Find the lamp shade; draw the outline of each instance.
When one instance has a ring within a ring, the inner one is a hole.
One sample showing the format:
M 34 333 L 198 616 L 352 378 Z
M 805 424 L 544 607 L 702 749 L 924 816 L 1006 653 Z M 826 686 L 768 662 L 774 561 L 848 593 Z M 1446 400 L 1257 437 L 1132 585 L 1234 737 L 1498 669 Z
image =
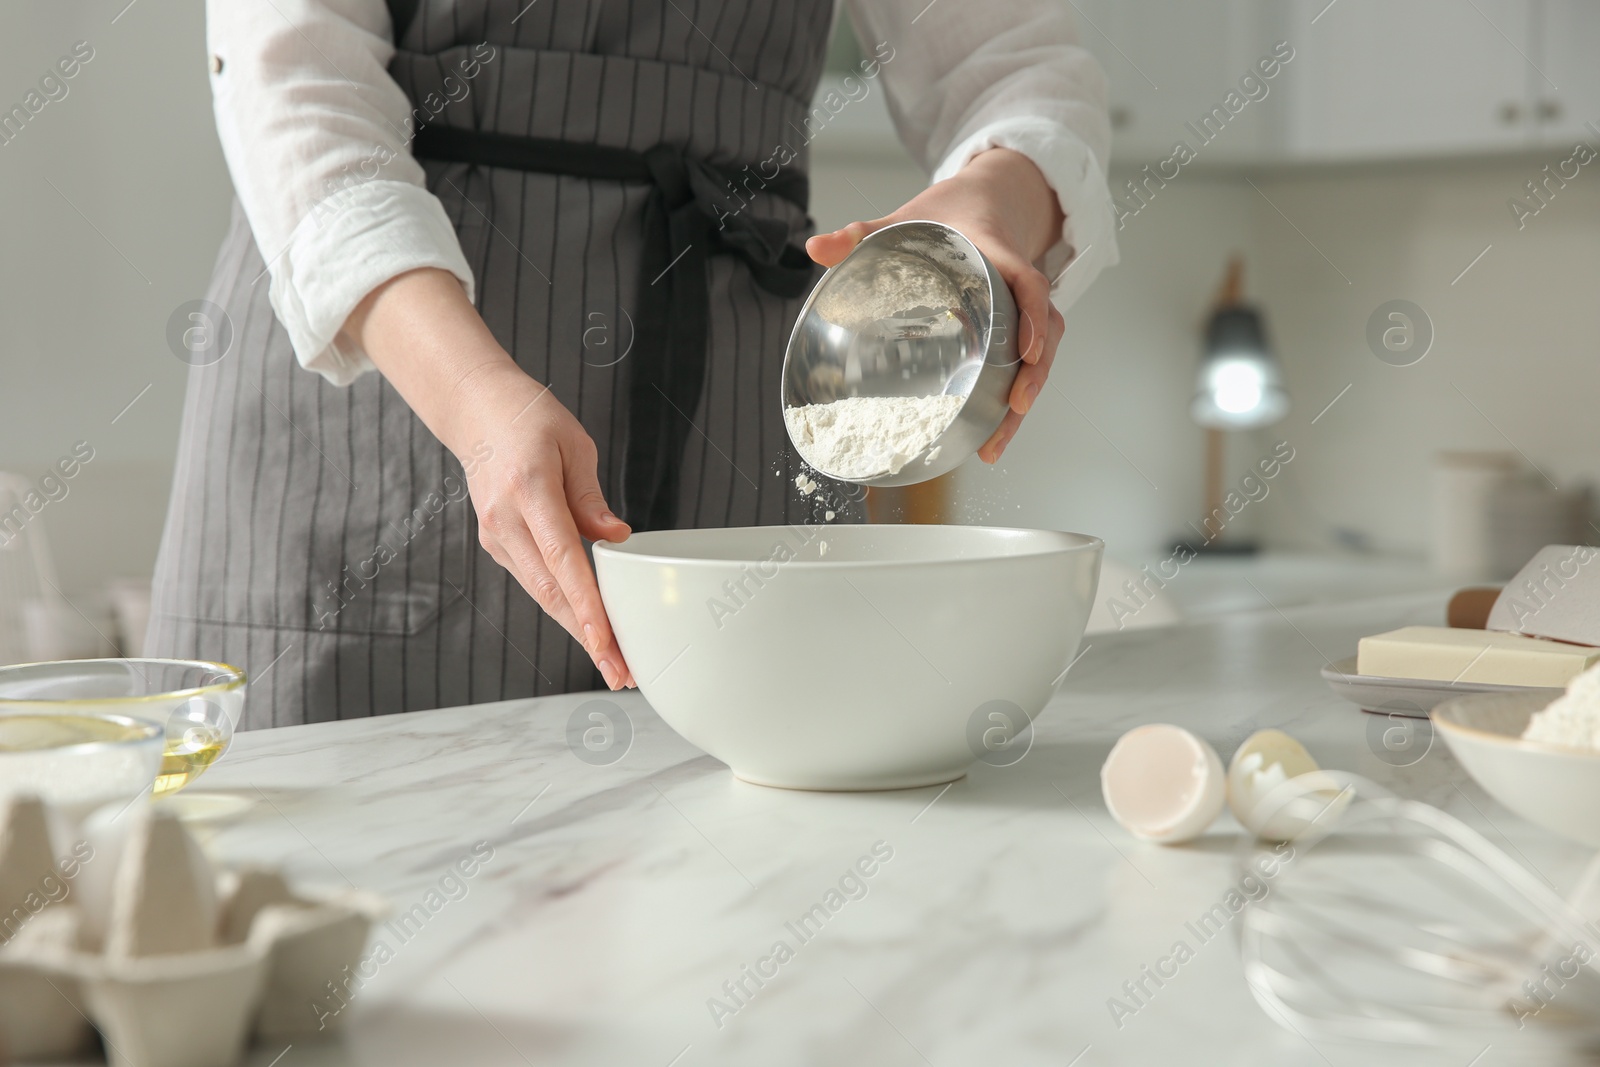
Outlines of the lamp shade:
M 1203 427 L 1230 430 L 1249 429 L 1270 425 L 1283 417 L 1289 409 L 1289 397 L 1282 384 L 1281 371 L 1268 345 L 1263 318 L 1254 307 L 1236 304 L 1216 310 L 1207 324 L 1204 355 L 1200 367 L 1190 415 Z

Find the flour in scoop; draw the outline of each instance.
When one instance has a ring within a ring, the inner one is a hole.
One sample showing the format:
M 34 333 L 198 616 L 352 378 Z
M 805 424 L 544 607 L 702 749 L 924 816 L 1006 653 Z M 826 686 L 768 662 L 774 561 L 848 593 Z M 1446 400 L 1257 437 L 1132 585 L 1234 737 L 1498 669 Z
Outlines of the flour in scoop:
M 1522 735 L 1523 739 L 1574 748 L 1600 751 L 1600 665 L 1579 675 L 1569 683 L 1565 692 L 1544 709 L 1533 714 Z
M 950 426 L 965 401 L 965 396 L 943 394 L 917 397 L 849 397 L 827 403 L 786 408 L 784 413 L 789 433 L 801 455 L 812 467 L 837 478 L 856 480 L 897 473 Z

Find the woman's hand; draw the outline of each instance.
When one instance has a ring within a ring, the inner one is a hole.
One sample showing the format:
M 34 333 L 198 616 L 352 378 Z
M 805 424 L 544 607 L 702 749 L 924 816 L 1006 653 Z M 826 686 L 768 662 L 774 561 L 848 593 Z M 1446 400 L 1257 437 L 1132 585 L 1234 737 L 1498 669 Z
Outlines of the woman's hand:
M 488 456 L 472 466 L 467 486 L 479 519 L 480 541 L 495 561 L 512 573 L 532 598 L 583 645 L 613 690 L 635 684 L 612 631 L 581 539 L 623 541 L 631 530 L 608 509 L 597 479 L 597 447 L 575 417 L 543 386 L 523 372 L 494 339 L 452 274 L 425 268 L 395 277 L 368 296 L 349 318 L 343 331 L 358 343 L 427 426 L 457 456 Z
M 886 218 L 853 223 L 833 233 L 816 235 L 807 242 L 807 251 L 817 263 L 829 267 L 838 264 L 867 235 L 887 225 L 905 220 L 926 219 L 945 223 L 961 231 L 988 257 L 1012 291 L 1021 322 L 1019 340 L 1023 362 L 1010 393 L 1010 410 L 998 430 L 979 451 L 980 458 L 992 464 L 1000 457 L 1046 381 L 1064 330 L 1063 318 L 1049 301 L 1050 281 L 1032 264 L 1060 239 L 1064 219 L 1058 200 L 1036 165 L 1021 153 L 997 147 L 978 154 L 953 177 L 933 185 Z
M 614 638 L 581 538 L 623 542 L 632 531 L 609 510 L 597 479 L 597 447 L 576 418 L 546 389 L 509 361 L 480 373 L 464 385 L 463 440 L 487 443 L 490 460 L 475 465 L 467 485 L 479 518 L 480 543 L 495 561 L 512 573 L 533 599 L 583 645 L 613 691 L 634 683 Z

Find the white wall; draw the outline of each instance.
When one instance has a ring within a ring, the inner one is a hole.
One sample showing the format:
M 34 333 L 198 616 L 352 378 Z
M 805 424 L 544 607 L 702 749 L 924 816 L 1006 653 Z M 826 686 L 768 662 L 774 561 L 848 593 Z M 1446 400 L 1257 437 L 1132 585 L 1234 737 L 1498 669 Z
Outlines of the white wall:
M 1600 174 L 1591 163 L 1520 231 L 1506 204 L 1546 164 L 1566 157 L 1565 151 L 1503 162 L 1284 176 L 1257 184 L 1351 280 L 1349 285 L 1265 203 L 1257 208 L 1259 290 L 1271 316 L 1296 406 L 1281 432 L 1305 446 L 1287 473 L 1302 506 L 1266 510 L 1267 533 L 1277 545 L 1320 547 L 1331 524 L 1365 531 L 1379 549 L 1421 554 L 1428 540 L 1431 456 L 1439 449 L 1519 449 L 1563 489 L 1600 475 L 1600 437 L 1593 412 L 1600 387 Z M 1392 367 L 1375 359 L 1364 338 L 1367 318 L 1382 302 L 1408 298 L 1426 310 L 1437 332 L 1431 352 L 1413 367 Z M 1347 383 L 1352 388 L 1315 426 L 1308 423 Z M 1458 281 L 1453 281 L 1486 246 L 1493 248 Z
M 1081 530 L 1105 537 L 1110 552 L 1134 563 L 1157 559 L 1188 521 L 1201 521 L 1201 436 L 1187 416 L 1202 323 L 1229 252 L 1245 253 L 1247 294 L 1262 306 L 1295 404 L 1289 417 L 1269 430 L 1230 436 L 1226 470 L 1232 483 L 1282 438 L 1297 450 L 1265 501 L 1247 508 L 1233 529 L 1276 548 L 1333 550 L 1361 540 L 1380 553 L 1422 557 L 1430 541 L 1431 459 L 1444 449 L 1519 450 L 1564 489 L 1600 475 L 1600 439 L 1590 407 L 1600 391 L 1600 175 L 1587 167 L 1520 230 L 1506 203 L 1544 166 L 1569 152 L 1497 160 L 1239 174 L 1187 171 L 1164 189 L 1119 233 L 1123 258 L 1070 313 L 1054 380 L 1076 405 L 1047 389 L 998 468 L 961 469 L 962 520 Z M 909 162 L 874 167 L 819 140 L 815 213 L 824 227 L 859 217 L 862 198 L 845 179 L 866 191 L 876 181 L 910 196 L 919 177 Z M 1436 337 L 1427 356 L 1409 368 L 1383 364 L 1368 347 L 1365 325 L 1376 308 L 1391 299 L 1410 299 L 1430 314 Z M 1351 389 L 1318 419 L 1346 384 Z M 1114 185 L 1133 175 L 1117 167 Z
M 91 443 L 96 456 L 71 483 L 69 495 L 42 512 L 69 595 L 98 590 L 112 576 L 149 574 L 163 521 L 187 368 L 170 353 L 165 337 L 167 317 L 177 305 L 203 295 L 224 226 L 231 192 L 212 124 L 200 3 L 144 0 L 122 12 L 123 2 L 84 4 L 4 4 L 0 9 L 0 105 L 8 111 L 80 39 L 93 47 L 94 56 L 68 84 L 68 96 L 47 104 L 12 142 L 0 146 L 0 351 L 0 468 L 36 478 L 81 440 Z M 148 384 L 149 389 L 125 415 L 116 417 Z

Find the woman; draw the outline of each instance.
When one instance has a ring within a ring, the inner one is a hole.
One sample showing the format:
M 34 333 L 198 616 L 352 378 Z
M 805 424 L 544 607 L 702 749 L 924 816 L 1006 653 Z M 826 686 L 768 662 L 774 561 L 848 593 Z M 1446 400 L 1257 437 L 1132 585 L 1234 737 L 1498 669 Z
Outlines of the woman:
M 593 688 L 634 684 L 605 617 L 583 541 L 625 539 L 633 528 L 787 523 L 807 516 L 777 402 L 782 351 L 816 269 L 808 259 L 805 142 L 865 92 L 885 91 L 902 137 L 936 182 L 893 215 L 808 239 L 809 259 L 831 266 L 872 229 L 902 218 L 935 218 L 960 228 L 995 261 L 1020 303 L 1026 355 L 1007 420 L 981 454 L 995 461 L 1047 375 L 1062 328 L 1046 279 L 1072 266 L 1053 296 L 1065 307 L 1114 256 L 1102 77 L 1054 0 L 1020 0 L 1004 5 L 853 0 L 850 13 L 869 54 L 838 103 L 811 110 L 834 12 L 821 0 L 212 0 L 208 30 L 216 119 L 239 199 L 209 295 L 230 317 L 236 339 L 223 359 L 192 371 L 148 645 L 155 653 L 241 663 L 253 679 L 245 726 L 282 725 Z

